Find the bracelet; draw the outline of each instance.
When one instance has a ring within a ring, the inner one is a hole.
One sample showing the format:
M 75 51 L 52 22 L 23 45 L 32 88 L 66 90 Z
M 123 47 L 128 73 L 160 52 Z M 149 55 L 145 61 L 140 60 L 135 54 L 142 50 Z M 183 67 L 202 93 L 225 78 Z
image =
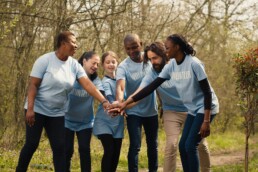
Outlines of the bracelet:
M 206 123 L 210 123 L 210 120 L 205 120 L 202 122 Z
M 108 102 L 106 99 L 104 100 L 100 103 L 102 105 L 107 102 Z

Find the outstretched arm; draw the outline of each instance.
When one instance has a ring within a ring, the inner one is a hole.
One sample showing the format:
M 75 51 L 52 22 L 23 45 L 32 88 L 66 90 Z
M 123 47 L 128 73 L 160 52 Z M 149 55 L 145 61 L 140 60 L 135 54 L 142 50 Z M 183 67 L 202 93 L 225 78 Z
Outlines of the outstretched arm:
M 133 100 L 129 100 L 135 102 L 136 102 L 142 99 L 150 94 L 162 84 L 166 79 L 158 77 L 154 80 L 154 81 L 144 88 L 142 90 L 132 97 Z
M 133 93 L 136 95 L 131 96 L 125 101 L 123 103 L 117 104 L 113 106 L 112 105 L 109 111 L 109 112 L 113 112 L 116 111 L 111 109 L 115 108 L 119 108 L 121 112 L 122 111 L 128 107 L 129 105 L 132 106 L 131 104 L 140 100 L 152 93 L 155 89 L 161 85 L 166 79 L 165 79 L 158 77 L 154 80 L 154 81 L 144 88 L 137 91 L 140 91 L 137 94 Z
M 105 109 L 110 105 L 108 101 L 95 86 L 89 79 L 90 78 L 84 77 L 82 77 L 78 79 L 78 81 L 83 88 L 92 96 L 97 99 L 97 100 L 103 104 L 104 109 Z
M 116 85 L 116 99 L 118 102 L 122 102 L 124 98 L 125 83 L 125 80 L 121 79 L 119 80 L 117 80 Z

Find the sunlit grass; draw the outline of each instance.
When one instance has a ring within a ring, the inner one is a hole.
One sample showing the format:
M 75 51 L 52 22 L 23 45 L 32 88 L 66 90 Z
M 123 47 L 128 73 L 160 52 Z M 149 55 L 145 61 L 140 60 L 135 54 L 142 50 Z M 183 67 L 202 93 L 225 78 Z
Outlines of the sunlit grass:
M 230 152 L 237 150 L 244 149 L 245 141 L 245 136 L 243 133 L 239 132 L 228 132 L 224 133 L 213 133 L 208 137 L 209 149 L 210 149 L 212 153 L 216 153 L 225 152 L 223 153 Z
M 243 151 L 245 146 L 245 135 L 238 131 L 232 131 L 224 133 L 212 133 L 210 137 L 208 137 L 209 146 L 212 154 L 225 154 L 236 151 Z M 30 164 L 28 172 L 42 171 L 47 172 L 53 171 L 52 154 L 48 140 L 44 135 L 42 138 L 39 147 L 35 153 Z M 21 147 L 17 147 L 17 149 L 13 150 L 6 150 L 3 148 L 1 148 L 0 153 L 0 172 L 10 172 L 14 171 L 17 164 L 19 154 Z M 101 167 L 101 161 L 103 150 L 101 143 L 95 136 L 92 136 L 91 148 L 92 166 L 92 171 L 96 172 L 100 171 Z M 125 137 L 123 140 L 122 148 L 119 162 L 117 172 L 127 172 L 127 156 L 129 145 L 128 135 L 125 129 Z M 250 157 L 249 170 L 251 172 L 258 172 L 258 151 L 257 136 L 252 136 L 250 139 L 250 149 L 255 152 L 251 159 Z M 244 164 L 243 163 L 239 164 L 235 164 L 219 166 L 212 167 L 213 172 L 229 172 L 233 171 L 240 172 L 244 171 Z M 143 133 L 142 143 L 142 147 L 139 156 L 139 169 L 147 169 L 148 167 L 146 144 L 145 136 Z M 159 167 L 162 167 L 163 163 L 163 157 L 165 145 L 165 136 L 164 132 L 161 128 L 159 131 Z M 71 166 L 72 172 L 80 172 L 80 162 L 79 158 L 77 141 L 75 141 L 75 151 L 72 159 Z M 179 154 L 178 155 L 178 161 L 180 161 Z M 177 171 L 181 171 L 180 169 Z

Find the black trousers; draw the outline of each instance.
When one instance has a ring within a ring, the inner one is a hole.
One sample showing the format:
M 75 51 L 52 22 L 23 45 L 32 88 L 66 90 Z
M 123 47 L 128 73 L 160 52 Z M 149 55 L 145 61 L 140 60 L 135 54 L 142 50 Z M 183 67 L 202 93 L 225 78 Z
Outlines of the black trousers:
M 36 113 L 35 114 L 35 121 L 34 125 L 30 127 L 26 122 L 26 141 L 20 153 L 18 164 L 16 170 L 16 172 L 26 172 L 31 159 L 39 144 L 43 128 L 45 128 L 51 147 L 53 154 L 53 159 L 55 172 L 64 172 L 65 168 L 64 166 L 65 160 L 65 151 L 64 147 L 65 143 L 64 122 L 64 117 L 50 117 Z
M 80 160 L 81 172 L 90 172 L 91 170 L 91 163 L 90 148 L 90 144 L 92 133 L 92 128 L 89 128 L 78 131 L 73 131 L 67 128 L 65 128 L 65 138 L 66 142 L 65 143 L 66 161 L 66 172 L 70 172 L 70 168 L 71 160 L 74 150 L 74 136 L 76 132 L 76 134 L 78 141 L 78 151 L 80 156 Z
M 122 142 L 122 138 L 113 138 L 111 134 L 101 134 L 103 135 L 98 135 L 99 140 L 100 139 L 104 149 L 104 152 L 101 164 L 101 171 L 104 172 L 116 172 L 117 167 L 119 160 L 120 153 Z

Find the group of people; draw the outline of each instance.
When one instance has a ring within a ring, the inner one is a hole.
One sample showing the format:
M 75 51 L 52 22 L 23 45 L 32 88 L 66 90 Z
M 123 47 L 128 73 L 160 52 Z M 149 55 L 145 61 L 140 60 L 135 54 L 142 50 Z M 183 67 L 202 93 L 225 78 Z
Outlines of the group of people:
M 184 126 L 179 144 L 179 150 L 184 172 L 199 172 L 199 156 L 201 171 L 210 171 L 210 158 L 206 138 L 210 133 L 210 123 L 218 112 L 219 104 L 216 96 L 208 80 L 202 62 L 194 56 L 196 52 L 183 36 L 176 34 L 170 35 L 165 42 L 155 42 L 146 47 L 142 53 L 142 42 L 137 34 L 127 34 L 124 39 L 124 47 L 128 56 L 118 66 L 119 60 L 117 54 L 111 51 L 104 53 L 101 58 L 94 51 L 84 52 L 78 61 L 72 57 L 77 48 L 75 35 L 69 31 L 64 31 L 57 36 L 57 50 L 43 55 L 36 60 L 31 71 L 27 98 L 25 104 L 26 134 L 26 141 L 21 151 L 16 171 L 21 172 L 26 171 L 32 157 L 38 146 L 43 128 L 45 128 L 53 154 L 54 168 L 56 172 L 70 171 L 71 161 L 74 149 L 74 136 L 77 135 L 81 172 L 91 171 L 90 144 L 92 133 L 101 141 L 104 151 L 101 163 L 101 172 L 115 172 L 118 165 L 124 131 L 124 115 L 126 120 L 129 137 L 128 166 L 128 172 L 138 172 L 138 156 L 141 146 L 142 128 L 144 128 L 147 146 L 148 168 L 150 172 L 158 171 L 158 122 L 157 99 L 158 97 L 163 110 L 162 116 L 166 138 L 163 172 L 176 172 L 176 157 L 178 141 L 182 126 Z M 104 76 L 102 80 L 97 76 L 97 70 L 100 62 L 104 70 Z M 100 102 L 95 116 L 93 110 L 94 98 Z

